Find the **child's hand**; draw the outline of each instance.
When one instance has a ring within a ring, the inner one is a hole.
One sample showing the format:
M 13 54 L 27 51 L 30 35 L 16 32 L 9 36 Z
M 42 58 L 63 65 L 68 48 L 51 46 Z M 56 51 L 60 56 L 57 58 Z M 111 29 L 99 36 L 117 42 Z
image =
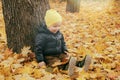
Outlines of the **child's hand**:
M 67 56 L 68 57 L 65 57 L 69 59 L 70 55 L 71 56 L 69 52 L 65 51 L 65 52 Z
M 68 55 L 69 55 L 69 52 L 65 51 L 63 52 Z
M 45 62 L 43 61 L 41 62 L 37 65 L 41 68 L 45 68 L 46 66 Z

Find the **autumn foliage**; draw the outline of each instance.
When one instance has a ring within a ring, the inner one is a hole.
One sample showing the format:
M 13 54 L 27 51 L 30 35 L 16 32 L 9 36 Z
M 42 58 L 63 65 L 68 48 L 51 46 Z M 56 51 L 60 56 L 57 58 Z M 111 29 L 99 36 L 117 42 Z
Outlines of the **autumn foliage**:
M 90 2 L 88 1 L 82 1 L 81 4 L 80 9 L 80 13 L 70 13 L 65 11 L 66 6 L 66 2 L 58 3 L 60 2 L 50 2 L 51 6 L 51 8 L 53 8 L 59 11 L 59 12 L 63 17 L 63 23 L 61 26 L 61 31 L 63 32 L 69 51 L 70 54 L 75 56 L 79 59 L 83 59 L 83 58 L 86 54 L 90 54 L 92 57 L 92 63 L 88 72 L 84 72 L 82 68 L 78 68 L 79 74 L 79 76 L 75 79 L 80 80 L 120 80 L 120 9 L 119 11 L 120 7 L 115 3 L 107 2 L 103 1 L 102 0 L 101 5 L 99 1 Z M 0 4 L 0 80 L 71 80 L 70 78 L 65 71 L 58 70 L 57 67 L 52 70 L 49 68 L 39 68 L 34 56 L 30 50 L 28 49 L 31 47 L 24 47 L 22 50 L 21 54 L 13 54 L 13 52 L 7 48 L 6 43 L 4 24 L 1 6 L 1 2 Z M 46 71 L 49 70 L 50 72 Z

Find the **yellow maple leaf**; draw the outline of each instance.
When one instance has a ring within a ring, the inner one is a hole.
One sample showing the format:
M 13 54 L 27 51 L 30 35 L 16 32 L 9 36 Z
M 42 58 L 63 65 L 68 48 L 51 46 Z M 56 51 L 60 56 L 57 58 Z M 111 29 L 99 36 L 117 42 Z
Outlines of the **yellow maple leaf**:
M 94 79 L 96 79 L 97 75 L 96 73 L 92 73 L 91 75 L 90 73 L 90 77 Z
M 22 67 L 24 67 L 20 64 L 12 64 L 12 66 L 11 67 L 15 69 Z
M 30 47 L 27 47 L 25 45 L 21 51 L 21 53 L 24 57 L 28 57 L 28 53 L 31 52 Z
M 16 62 L 16 63 L 20 63 L 26 60 L 24 59 L 26 58 L 19 58 L 21 59 L 17 59 Z
M 8 58 L 8 59 L 1 62 L 0 64 L 3 65 L 5 66 L 3 67 L 9 67 L 14 61 L 15 60 L 11 57 Z
M 36 79 L 27 74 L 23 74 L 20 80 L 36 80 Z
M 0 54 L 0 62 L 3 58 L 4 60 L 4 58 L 3 54 Z
M 33 76 L 36 78 L 40 78 L 45 75 L 39 71 L 41 70 L 39 69 L 34 69 L 33 72 Z
M 79 77 L 79 78 L 76 79 L 78 80 L 87 80 L 83 77 Z
M 12 77 L 16 80 L 36 80 L 36 79 L 25 73 L 25 74 L 14 75 L 16 76 Z
M 4 75 L 0 75 L 0 80 L 5 80 L 5 76 Z
M 3 69 L 2 67 L 1 73 L 5 75 L 3 76 L 11 76 L 12 75 L 11 72 L 11 68 L 9 67 L 4 67 Z
M 37 67 L 38 65 L 38 63 L 36 61 L 32 61 L 31 64 L 32 65 Z
M 49 74 L 47 74 L 42 77 L 41 76 L 41 80 L 50 80 L 56 76 L 53 74 L 47 73 Z M 59 80 L 59 79 L 58 78 L 58 80 Z
M 26 74 L 31 74 L 33 71 L 34 70 L 30 67 L 25 66 L 19 69 L 18 70 L 19 73 Z

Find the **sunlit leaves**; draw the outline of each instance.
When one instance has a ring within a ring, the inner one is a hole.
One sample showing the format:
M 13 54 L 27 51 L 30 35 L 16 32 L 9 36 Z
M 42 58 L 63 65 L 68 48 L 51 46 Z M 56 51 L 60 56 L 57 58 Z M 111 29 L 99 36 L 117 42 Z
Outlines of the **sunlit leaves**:
M 59 11 L 62 16 L 63 16 L 63 23 L 61 26 L 61 32 L 63 32 L 67 45 L 69 52 L 72 56 L 75 56 L 81 59 L 83 59 L 86 54 L 90 54 L 92 57 L 92 63 L 88 72 L 84 72 L 82 68 L 78 68 L 79 74 L 79 75 L 76 80 L 87 80 L 85 79 L 92 80 L 111 80 L 120 79 L 120 17 L 118 14 L 119 12 L 117 8 L 113 8 L 113 13 L 111 10 L 110 12 L 108 8 L 103 9 L 103 4 L 102 6 L 101 4 L 102 8 L 100 8 L 100 3 L 98 4 L 90 5 L 94 3 L 91 3 L 89 6 L 86 2 L 84 5 L 85 7 L 82 6 L 80 9 L 80 13 L 66 13 L 65 10 L 65 6 L 64 8 L 65 3 L 60 4 L 58 3 L 51 3 L 51 7 L 52 7 Z M 31 54 L 30 47 L 24 47 L 22 50 L 21 54 L 13 54 L 12 50 L 7 49 L 5 42 L 5 34 L 3 30 L 4 26 L 3 19 L 2 15 L 0 13 L 0 23 L 1 21 L 0 28 L 0 80 L 70 80 L 70 78 L 65 71 L 59 71 L 57 67 L 53 69 L 47 67 L 46 69 L 39 68 L 37 63 L 33 54 L 29 55 L 30 52 Z M 59 63 L 54 64 L 57 65 L 61 63 Z M 0 11 L 1 9 L 1 4 L 0 6 Z M 1 29 L 1 24 L 2 26 L 2 28 Z

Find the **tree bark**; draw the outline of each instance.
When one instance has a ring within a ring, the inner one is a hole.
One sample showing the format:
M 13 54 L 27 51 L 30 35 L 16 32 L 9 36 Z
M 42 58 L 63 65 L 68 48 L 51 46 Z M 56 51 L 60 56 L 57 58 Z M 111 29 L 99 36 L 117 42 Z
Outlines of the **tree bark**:
M 66 11 L 74 13 L 75 12 L 79 12 L 80 4 L 80 0 L 67 0 L 67 2 Z
M 35 35 L 37 34 L 36 32 L 38 28 L 39 28 L 42 23 L 44 23 L 44 18 L 46 10 L 50 8 L 48 0 L 2 0 L 3 12 L 5 24 L 6 33 L 7 37 L 7 42 L 8 48 L 13 50 L 13 52 L 20 53 L 22 48 L 25 46 L 31 46 L 32 50 L 33 48 Z

